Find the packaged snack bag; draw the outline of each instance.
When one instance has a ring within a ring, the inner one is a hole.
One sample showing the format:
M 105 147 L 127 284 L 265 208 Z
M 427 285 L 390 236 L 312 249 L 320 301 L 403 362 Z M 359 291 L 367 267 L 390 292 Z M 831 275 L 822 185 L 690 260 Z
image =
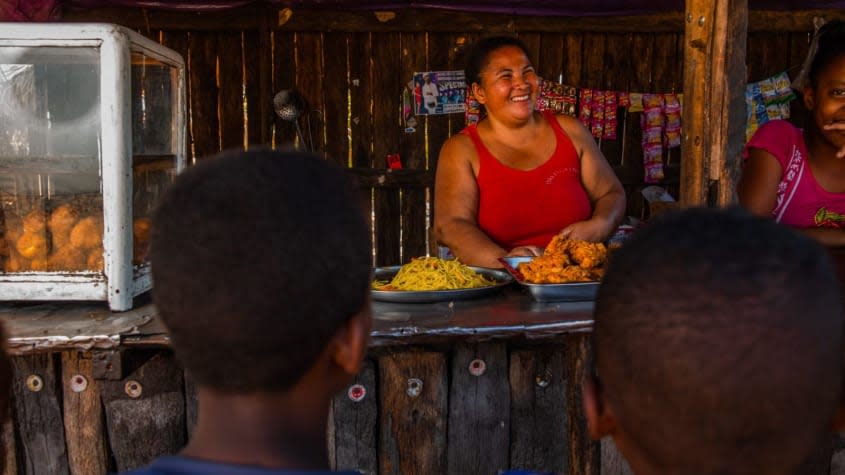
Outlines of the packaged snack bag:
M 664 111 L 666 118 L 665 136 L 666 140 L 666 146 L 669 148 L 678 147 L 681 143 L 681 122 L 682 108 L 677 95 L 673 93 L 664 95 Z
M 780 102 L 788 102 L 796 98 L 796 97 L 791 86 L 791 81 L 786 71 L 772 77 L 775 87 L 777 99 Z
M 602 139 L 616 140 L 617 136 L 617 99 L 615 91 L 605 91 L 604 100 L 605 100 L 604 109 L 604 121 L 602 135 Z
M 639 112 L 643 111 L 643 94 L 639 93 L 635 93 L 631 92 L 629 96 L 630 103 L 628 111 L 631 112 Z
M 631 106 L 631 94 L 627 92 L 619 92 L 617 96 L 618 98 L 618 106 L 623 108 L 627 108 Z
M 768 105 L 777 101 L 778 96 L 774 81 L 770 78 L 762 80 L 758 83 L 760 88 L 760 90 L 764 103 Z
M 602 136 L 604 123 L 605 103 L 605 98 L 604 91 L 593 91 L 592 96 L 593 100 L 592 104 L 591 131 L 592 135 L 596 138 L 601 138 Z
M 592 113 L 592 89 L 581 89 L 579 100 L 579 119 L 585 127 L 590 128 Z

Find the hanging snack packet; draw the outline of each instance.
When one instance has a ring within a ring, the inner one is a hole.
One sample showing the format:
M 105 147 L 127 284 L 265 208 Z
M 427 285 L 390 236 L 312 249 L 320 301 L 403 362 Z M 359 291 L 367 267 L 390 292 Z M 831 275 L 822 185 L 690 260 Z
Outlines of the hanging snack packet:
M 602 139 L 612 140 L 616 140 L 617 136 L 617 102 L 616 93 L 613 91 L 605 91 L 604 96 L 605 103 L 604 106 L 604 119 L 602 135 Z
M 781 110 L 780 114 L 782 119 L 789 119 L 791 115 L 791 108 L 789 102 L 785 102 L 783 103 L 778 104 Z
M 781 120 L 782 118 L 780 104 L 774 103 L 766 106 L 766 113 L 769 120 Z
M 571 116 L 576 116 L 577 90 L 574 86 L 569 86 L 563 85 L 563 103 L 564 105 L 562 113 Z
M 667 148 L 677 147 L 681 145 L 681 116 L 682 112 L 680 102 L 676 94 L 664 94 L 664 111 L 666 118 L 666 122 L 665 135 Z
M 755 98 L 753 104 L 755 116 L 757 123 L 761 126 L 769 121 L 769 115 L 765 103 L 759 98 Z
M 791 86 L 791 81 L 786 71 L 772 77 L 775 87 L 778 102 L 788 102 L 794 100 L 796 96 Z
M 580 89 L 579 106 L 580 108 L 578 117 L 581 122 L 586 128 L 590 128 L 592 112 L 592 89 Z
M 759 82 L 760 91 L 762 96 L 763 102 L 767 105 L 775 102 L 778 100 L 778 96 L 774 81 L 770 77 Z
M 605 103 L 605 96 L 604 91 L 599 91 L 597 90 L 592 93 L 593 102 L 592 102 L 591 133 L 597 139 L 602 137 L 604 123 Z
M 618 102 L 618 106 L 622 108 L 627 108 L 631 106 L 631 94 L 627 92 L 617 92 Z
M 631 112 L 639 112 L 643 111 L 643 93 L 630 93 L 629 95 L 630 103 L 628 111 Z

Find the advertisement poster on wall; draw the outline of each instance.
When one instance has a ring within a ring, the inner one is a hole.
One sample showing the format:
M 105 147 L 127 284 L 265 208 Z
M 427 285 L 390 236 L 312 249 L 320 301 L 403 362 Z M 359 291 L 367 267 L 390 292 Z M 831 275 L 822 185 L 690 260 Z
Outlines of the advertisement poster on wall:
M 425 115 L 463 113 L 465 109 L 465 102 L 466 84 L 464 71 L 430 71 L 414 73 L 412 84 L 415 115 Z

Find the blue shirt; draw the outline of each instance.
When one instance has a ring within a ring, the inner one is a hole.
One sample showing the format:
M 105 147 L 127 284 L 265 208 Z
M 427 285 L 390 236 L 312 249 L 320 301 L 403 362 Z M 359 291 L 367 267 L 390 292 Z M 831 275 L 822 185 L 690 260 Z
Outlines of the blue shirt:
M 126 473 L 126 475 L 361 475 L 358 471 L 351 472 L 309 471 L 273 469 L 251 466 L 216 463 L 183 456 L 169 456 L 156 459 L 152 464 Z

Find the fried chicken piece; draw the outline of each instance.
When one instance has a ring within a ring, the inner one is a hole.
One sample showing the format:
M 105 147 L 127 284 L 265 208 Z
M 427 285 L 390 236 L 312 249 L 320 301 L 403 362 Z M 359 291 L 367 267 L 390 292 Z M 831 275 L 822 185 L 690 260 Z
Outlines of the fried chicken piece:
M 595 243 L 584 241 L 570 241 L 570 243 L 568 251 L 574 262 L 584 269 L 590 269 L 599 267 L 606 262 L 607 254 L 607 249 L 603 243 Z

